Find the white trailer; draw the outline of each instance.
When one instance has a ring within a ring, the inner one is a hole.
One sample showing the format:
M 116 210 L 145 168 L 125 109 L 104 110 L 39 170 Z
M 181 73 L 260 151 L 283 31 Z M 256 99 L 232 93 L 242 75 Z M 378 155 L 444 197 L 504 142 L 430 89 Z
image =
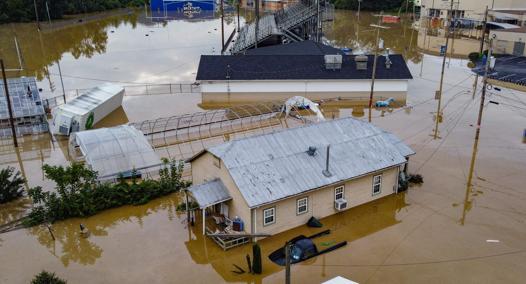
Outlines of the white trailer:
M 92 89 L 64 105 L 58 107 L 53 110 L 53 119 L 51 129 L 53 134 L 64 135 L 70 135 L 71 133 L 90 129 L 98 122 L 122 105 L 124 93 L 124 87 L 114 84 L 106 83 Z

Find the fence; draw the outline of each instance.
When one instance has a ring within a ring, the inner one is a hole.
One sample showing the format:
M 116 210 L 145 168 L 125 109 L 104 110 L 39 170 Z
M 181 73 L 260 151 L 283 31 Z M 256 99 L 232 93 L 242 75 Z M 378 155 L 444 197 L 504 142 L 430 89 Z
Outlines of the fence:
M 143 96 L 158 95 L 181 94 L 199 93 L 201 92 L 199 84 L 193 83 L 169 83 L 167 84 L 154 84 L 132 85 L 123 86 L 125 92 L 125 96 Z M 64 95 L 56 95 L 56 93 L 47 93 L 42 93 L 44 107 L 48 113 L 53 108 L 58 106 L 64 104 Z M 65 95 L 66 101 L 68 101 L 90 90 L 91 89 L 73 89 L 71 90 L 66 90 Z

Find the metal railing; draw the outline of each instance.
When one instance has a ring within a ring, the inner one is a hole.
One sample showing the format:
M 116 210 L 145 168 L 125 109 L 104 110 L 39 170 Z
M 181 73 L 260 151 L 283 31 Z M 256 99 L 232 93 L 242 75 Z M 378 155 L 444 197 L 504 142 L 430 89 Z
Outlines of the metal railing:
M 131 85 L 123 86 L 125 92 L 125 96 L 142 96 L 159 95 L 180 94 L 201 93 L 200 85 L 193 83 L 169 83 L 167 84 L 153 84 Z M 44 92 L 41 95 L 44 107 L 48 112 L 53 108 L 58 106 L 64 104 L 64 95 L 56 95 L 56 93 Z M 66 95 L 65 94 L 66 102 L 89 91 L 91 89 L 72 89 L 65 91 Z

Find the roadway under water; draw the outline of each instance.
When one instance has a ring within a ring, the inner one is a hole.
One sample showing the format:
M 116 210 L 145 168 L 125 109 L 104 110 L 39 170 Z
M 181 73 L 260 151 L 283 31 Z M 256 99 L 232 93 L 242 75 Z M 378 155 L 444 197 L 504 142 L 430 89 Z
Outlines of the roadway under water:
M 453 59 L 446 72 L 443 103 L 444 120 L 439 126 L 441 139 L 435 141 L 430 135 L 434 127 L 432 112 L 437 110 L 433 92 L 438 86 L 441 58 L 420 53 L 416 47 L 418 32 L 410 30 L 410 23 L 395 24 L 383 35 L 385 46 L 405 55 L 414 78 L 410 84 L 406 108 L 374 112 L 373 123 L 396 134 L 418 153 L 410 159 L 410 172 L 423 174 L 424 185 L 412 187 L 405 193 L 376 201 L 321 220 L 333 233 L 316 241 L 318 245 L 348 240 L 346 247 L 293 266 L 292 278 L 295 283 L 319 283 L 339 274 L 360 283 L 485 282 L 521 283 L 526 276 L 526 226 L 524 222 L 526 214 L 526 144 L 521 143 L 526 114 L 524 94 L 505 89 L 489 92 L 489 99 L 502 103 L 485 105 L 480 143 L 473 152 L 473 140 L 481 90 L 472 100 L 473 77 L 467 68 L 465 60 Z M 130 206 L 109 210 L 88 218 L 66 220 L 53 225 L 56 241 L 52 240 L 45 227 L 37 227 L 0 234 L 0 283 L 26 283 L 42 269 L 55 272 L 72 283 L 216 283 L 221 282 L 284 283 L 284 269 L 264 258 L 262 276 L 234 274 L 232 263 L 245 268 L 245 255 L 252 250 L 248 245 L 224 252 L 211 241 L 202 237 L 199 225 L 189 228 L 175 208 L 181 199 L 177 193 L 140 206 Z M 39 37 L 32 24 L 0 26 L 0 55 L 9 57 L 9 68 L 18 64 L 8 44 L 15 30 L 23 52 L 26 71 L 11 76 L 36 74 L 45 93 L 50 91 L 47 73 L 60 94 L 60 83 L 54 61 L 60 57 L 66 89 L 92 87 L 106 80 L 124 84 L 163 83 L 194 80 L 200 54 L 218 54 L 220 21 L 216 19 L 170 21 L 165 24 L 153 24 L 139 15 L 132 14 L 98 20 L 42 34 L 44 49 L 40 48 Z M 18 152 L 4 140 L 0 146 L 0 167 L 11 166 L 24 172 L 30 187 L 39 185 L 49 189 L 53 186 L 42 174 L 41 164 L 67 164 L 66 140 L 53 142 L 45 136 L 33 139 L 25 138 Z M 98 126 L 109 126 L 129 121 L 136 121 L 199 111 L 200 96 L 196 94 L 126 97 L 122 108 Z M 367 50 L 373 46 L 373 34 L 368 28 L 374 17 L 363 12 L 359 21 L 352 12 L 336 11 L 336 21 L 327 25 L 326 37 L 335 45 Z M 299 234 L 309 235 L 317 231 L 304 226 L 260 241 L 264 257 L 288 240 Z M 6 223 L 22 215 L 28 203 L 23 200 L 0 206 L 0 223 Z M 341 106 L 329 111 L 341 117 L 353 115 L 364 120 L 363 107 Z M 79 237 L 79 223 L 85 224 L 93 234 L 87 239 Z M 466 186 L 473 154 L 476 159 L 471 187 Z M 226 31 L 232 31 L 234 23 L 229 22 Z

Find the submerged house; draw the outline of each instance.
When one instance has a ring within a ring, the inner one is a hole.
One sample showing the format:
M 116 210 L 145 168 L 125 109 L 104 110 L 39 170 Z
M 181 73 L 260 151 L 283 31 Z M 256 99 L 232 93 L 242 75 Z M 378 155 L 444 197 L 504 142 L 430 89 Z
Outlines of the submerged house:
M 407 171 L 408 158 L 415 153 L 397 137 L 371 124 L 351 118 L 343 118 L 231 141 L 205 150 L 190 158 L 192 173 L 193 186 L 189 189 L 189 193 L 203 213 L 203 233 L 211 234 L 220 232 L 233 233 L 262 234 L 276 234 L 304 224 L 312 217 L 322 218 L 397 192 L 400 172 Z M 232 230 L 230 219 L 244 224 L 240 228 Z M 215 227 L 221 220 L 226 221 L 226 227 Z
M 368 101 L 371 87 L 374 55 L 347 55 L 340 50 L 323 44 L 310 41 L 303 41 L 295 43 L 265 47 L 246 51 L 246 55 L 202 55 L 200 61 L 196 78 L 201 87 L 203 104 L 241 103 L 268 101 L 283 101 L 294 96 L 302 96 L 314 100 L 318 100 L 341 97 L 356 100 Z M 375 80 L 375 98 L 384 99 L 392 97 L 403 105 L 406 100 L 408 82 L 412 76 L 402 55 L 392 54 L 378 56 Z

